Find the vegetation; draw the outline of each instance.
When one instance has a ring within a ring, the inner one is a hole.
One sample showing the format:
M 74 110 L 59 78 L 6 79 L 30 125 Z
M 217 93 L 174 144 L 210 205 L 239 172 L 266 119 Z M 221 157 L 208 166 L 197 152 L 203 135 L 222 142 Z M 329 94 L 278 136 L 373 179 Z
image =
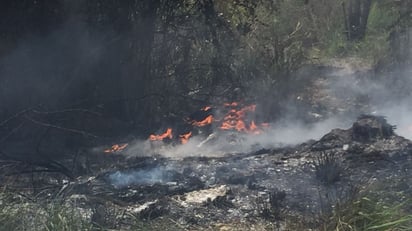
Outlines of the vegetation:
M 412 224 L 412 216 L 408 208 L 408 203 L 412 202 L 409 200 L 403 202 L 393 203 L 386 203 L 382 201 L 382 198 L 371 198 L 367 195 L 359 198 L 354 201 L 350 201 L 349 203 L 341 207 L 336 208 L 333 215 L 324 230 L 348 230 L 352 231 L 361 230 L 411 230 Z
M 405 175 L 400 178 L 395 180 L 388 180 L 382 179 L 377 182 L 359 185 L 357 190 L 353 190 L 350 194 L 346 196 L 346 199 L 335 202 L 332 213 L 322 218 L 321 227 L 324 230 L 345 230 L 349 231 L 364 230 L 372 230 L 377 231 L 382 230 L 411 230 L 412 224 L 412 216 L 411 203 L 412 197 L 410 192 L 404 190 L 405 182 L 409 180 L 409 175 Z
M 338 181 L 339 181 L 341 175 L 343 171 L 343 169 L 340 163 L 340 157 L 335 153 L 329 153 L 321 152 L 314 162 L 316 178 L 324 184 L 326 185 L 330 185 Z
M 62 203 L 58 201 L 46 202 L 42 201 L 37 203 L 23 198 L 18 198 L 8 193 L 2 193 L 0 196 L 0 230 L 8 231 L 11 230 L 28 230 L 43 231 L 62 230 L 66 231 L 87 230 L 100 230 L 97 226 L 90 222 L 90 220 L 85 217 L 86 213 L 82 212 L 77 208 Z
M 140 1 L 130 0 L 118 2 L 97 0 L 72 2 L 44 0 L 2 3 L 2 8 L 9 24 L 2 24 L 0 56 L 3 60 L 2 65 L 8 67 L 2 72 L 0 120 L 10 117 L 20 110 L 41 105 L 41 110 L 56 111 L 71 108 L 81 108 L 97 111 L 110 119 L 111 127 L 116 127 L 116 121 L 122 121 L 128 124 L 128 130 L 134 130 L 145 136 L 150 132 L 159 128 L 166 119 L 172 121 L 180 120 L 183 114 L 211 102 L 227 100 L 256 100 L 266 105 L 267 98 L 272 99 L 263 110 L 274 119 L 279 114 L 281 102 L 288 99 L 291 88 L 299 89 L 292 74 L 304 64 L 327 60 L 332 57 L 355 56 L 370 58 L 376 63 L 389 53 L 391 37 L 410 25 L 410 1 L 375 1 L 351 0 L 341 1 L 312 0 L 292 1 L 285 0 L 275 1 L 229 1 L 216 0 L 196 1 L 192 0 L 178 1 L 150 0 Z M 46 117 L 47 122 L 60 127 L 80 128 L 86 126 L 88 130 L 101 135 L 102 130 L 96 120 L 91 123 L 70 123 L 63 119 Z M 26 98 L 16 100 L 15 93 L 21 87 L 26 88 Z M 30 76 L 27 86 L 22 86 L 22 80 Z M 91 120 L 83 114 L 78 116 L 79 120 Z M 9 124 L 11 129 L 18 125 Z
M 82 161 L 81 148 L 122 135 L 147 136 L 166 124 L 177 124 L 190 112 L 209 104 L 231 101 L 253 101 L 265 105 L 260 109 L 265 121 L 276 120 L 294 94 L 306 86 L 294 74 L 305 65 L 322 64 L 333 58 L 358 57 L 376 66 L 406 63 L 405 42 L 410 40 L 412 21 L 412 0 L 238 0 L 234 1 L 218 0 L 128 0 L 116 1 L 94 0 L 73 1 L 61 0 L 36 0 L 18 1 L 8 0 L 0 3 L 0 119 L 0 157 L 9 161 L 21 161 L 21 172 L 44 171 L 63 173 L 69 178 L 75 177 L 74 170 L 83 166 L 74 166 Z M 84 213 L 59 201 L 50 201 L 38 203 L 2 192 L 0 196 L 0 230 L 90 230 L 99 229 Z M 411 225 L 411 216 L 407 214 L 404 201 L 395 205 L 386 203 L 378 197 L 365 195 L 336 208 L 332 217 L 325 224 L 326 230 L 407 230 Z M 329 185 L 339 180 L 342 170 L 333 155 L 328 153 L 319 157 L 315 173 L 324 184 Z M 271 216 L 279 216 L 277 209 L 284 195 L 280 193 L 272 193 L 265 212 Z M 135 229 L 148 229 L 161 226 L 161 223 L 137 223 Z M 6 152 L 14 147 L 20 151 L 15 156 Z M 85 167 L 77 172 L 88 172 Z

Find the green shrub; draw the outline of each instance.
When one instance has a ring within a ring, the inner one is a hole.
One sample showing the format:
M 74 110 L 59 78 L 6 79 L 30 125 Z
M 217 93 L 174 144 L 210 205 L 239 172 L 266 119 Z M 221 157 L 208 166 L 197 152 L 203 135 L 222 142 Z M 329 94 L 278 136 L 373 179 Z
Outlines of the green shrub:
M 406 209 L 407 204 L 412 202 L 412 200 L 405 201 L 401 203 L 388 204 L 378 199 L 374 199 L 364 196 L 342 207 L 338 206 L 336 208 L 334 214 L 326 227 L 326 230 L 346 230 L 350 231 L 379 230 L 411 230 L 412 224 L 412 216 Z

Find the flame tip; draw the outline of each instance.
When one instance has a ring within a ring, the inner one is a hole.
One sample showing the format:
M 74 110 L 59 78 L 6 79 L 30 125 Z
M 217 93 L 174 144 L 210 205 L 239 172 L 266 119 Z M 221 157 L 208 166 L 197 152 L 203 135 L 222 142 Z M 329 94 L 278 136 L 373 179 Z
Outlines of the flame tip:
M 245 118 L 247 113 L 255 112 L 256 108 L 256 104 L 251 104 L 240 108 L 241 103 L 234 101 L 228 103 L 224 103 L 223 106 L 228 108 L 228 112 L 223 116 L 223 119 L 216 119 L 214 115 L 210 114 L 200 121 L 192 120 L 188 117 L 184 118 L 184 121 L 193 126 L 200 127 L 206 126 L 211 124 L 214 122 L 219 122 L 220 124 L 219 128 L 222 130 L 233 130 L 250 134 L 261 134 L 263 130 L 262 129 L 269 127 L 269 123 L 261 123 L 257 125 L 254 120 L 248 120 Z M 167 128 L 166 132 L 162 134 L 158 135 L 153 134 L 149 136 L 149 140 L 154 141 L 158 140 L 162 140 L 166 138 L 173 139 L 173 132 L 171 128 Z M 183 134 L 177 136 L 182 144 L 186 144 L 192 135 L 192 131 L 188 131 L 190 132 Z M 207 105 L 199 110 L 206 112 L 212 109 L 212 106 Z

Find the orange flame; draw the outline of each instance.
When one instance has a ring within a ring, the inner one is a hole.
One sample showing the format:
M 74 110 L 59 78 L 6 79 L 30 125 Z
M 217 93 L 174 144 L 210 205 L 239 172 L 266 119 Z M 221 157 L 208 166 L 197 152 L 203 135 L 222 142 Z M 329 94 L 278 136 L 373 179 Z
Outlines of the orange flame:
M 181 135 L 179 135 L 181 143 L 184 144 L 186 144 L 191 136 L 192 134 L 192 132 L 188 132 L 188 133 Z
M 257 125 L 254 120 L 248 120 L 246 115 L 251 112 L 255 112 L 256 108 L 256 104 L 252 104 L 241 108 L 241 103 L 235 102 L 231 102 L 229 103 L 224 103 L 223 106 L 227 108 L 227 112 L 222 120 L 220 118 L 216 119 L 213 115 L 210 114 L 201 121 L 193 120 L 186 118 L 185 121 L 193 126 L 202 127 L 211 124 L 215 122 L 221 122 L 220 126 L 219 128 L 223 130 L 237 130 L 235 131 L 251 134 L 261 134 L 264 129 L 269 127 L 269 123 L 262 123 Z M 158 135 L 153 134 L 148 137 L 152 141 L 162 140 L 166 138 L 173 139 L 172 129 L 168 128 L 165 133 Z M 187 132 L 189 133 L 179 135 L 178 137 L 181 143 L 182 144 L 186 144 L 189 140 L 192 135 L 192 131 Z M 213 108 L 210 106 L 206 106 L 200 109 L 202 111 L 207 112 Z
M 213 119 L 213 115 L 211 115 L 207 116 L 204 120 L 200 121 L 192 121 L 192 123 L 191 124 L 198 127 L 202 127 L 208 125 L 212 123 L 214 118 Z
M 256 108 L 256 105 L 252 104 L 252 105 L 247 106 L 240 109 L 241 110 L 231 109 L 225 116 L 223 122 L 220 127 L 220 129 L 225 130 L 229 130 L 234 129 L 240 132 L 245 132 L 249 133 L 258 134 L 260 133 L 260 130 L 256 125 L 254 121 L 251 121 L 250 125 L 246 126 L 245 120 L 245 116 L 247 112 L 254 112 Z M 239 105 L 236 101 L 231 103 L 225 103 L 224 106 L 229 107 L 236 107 Z
M 112 148 L 105 149 L 104 152 L 106 153 L 110 153 L 119 152 L 126 148 L 128 145 L 128 143 L 124 143 L 126 144 L 115 144 L 110 147 Z
M 251 131 L 258 129 L 258 128 L 253 120 L 252 120 L 249 126 L 250 130 L 253 130 Z
M 160 140 L 162 140 L 166 138 L 172 139 L 173 137 L 172 133 L 172 129 L 170 128 L 168 128 L 165 133 L 164 133 L 160 135 L 155 135 L 153 134 L 149 136 L 149 139 L 153 141 Z

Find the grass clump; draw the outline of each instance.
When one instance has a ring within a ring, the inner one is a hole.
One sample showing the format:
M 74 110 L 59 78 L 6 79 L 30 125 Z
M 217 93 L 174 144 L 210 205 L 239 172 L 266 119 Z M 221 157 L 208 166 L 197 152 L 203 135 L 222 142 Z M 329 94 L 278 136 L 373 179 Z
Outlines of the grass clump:
M 332 217 L 330 219 L 324 230 L 349 231 L 357 231 L 372 230 L 376 231 L 393 230 L 403 231 L 404 230 L 412 230 L 412 216 L 407 209 L 407 205 L 412 202 L 412 200 L 408 200 L 403 202 L 395 203 L 390 204 L 381 200 L 367 196 L 364 196 L 354 201 L 350 202 L 343 207 L 337 206 Z
M 94 226 L 91 222 L 85 219 L 81 213 L 77 209 L 56 203 L 52 204 L 46 206 L 45 212 L 40 219 L 44 221 L 40 225 L 40 230 L 45 230 L 49 231 L 58 230 L 72 231 L 81 230 L 98 230 L 98 228 Z
M 37 203 L 26 198 L 6 193 L 0 193 L 0 231 L 20 230 L 41 231 L 50 231 L 59 230 L 66 231 L 89 230 L 97 230 L 96 226 L 92 224 L 82 212 L 74 207 L 61 202 L 62 201 L 57 201 Z
M 340 163 L 339 157 L 336 153 L 332 152 L 321 152 L 316 158 L 314 162 L 316 178 L 324 184 L 326 185 L 330 185 L 340 180 L 341 174 L 343 170 L 343 169 Z
M 10 196 L 4 193 L 1 193 L 0 196 L 0 231 L 13 230 L 17 230 L 15 229 L 21 221 L 19 218 L 18 213 L 19 215 L 19 210 L 13 210 L 9 208 L 7 204 L 10 199 Z

